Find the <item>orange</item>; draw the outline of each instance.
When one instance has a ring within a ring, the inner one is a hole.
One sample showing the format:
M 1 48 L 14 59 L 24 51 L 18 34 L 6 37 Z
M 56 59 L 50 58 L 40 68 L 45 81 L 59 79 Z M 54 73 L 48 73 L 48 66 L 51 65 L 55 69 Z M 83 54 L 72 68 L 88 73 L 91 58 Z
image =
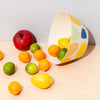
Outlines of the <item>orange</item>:
M 26 63 L 30 62 L 30 56 L 28 52 L 27 51 L 23 51 L 18 55 L 20 56 L 18 56 L 20 61 L 24 63 Z
M 39 68 L 43 71 L 45 72 L 46 71 L 50 68 L 50 64 L 48 60 L 44 59 L 42 60 L 40 60 L 38 66 L 39 64 Z
M 16 81 L 14 81 L 10 83 L 8 87 L 9 92 L 14 95 L 18 95 L 21 91 L 21 87 L 19 83 Z
M 3 53 L 4 52 L 0 51 L 0 60 L 4 59 L 3 58 Z
M 48 48 L 48 52 L 51 56 L 56 57 L 58 52 L 60 49 L 60 47 L 56 45 L 52 45 Z
M 43 59 L 45 59 L 45 53 L 41 50 L 36 50 L 33 55 L 35 60 L 39 61 Z

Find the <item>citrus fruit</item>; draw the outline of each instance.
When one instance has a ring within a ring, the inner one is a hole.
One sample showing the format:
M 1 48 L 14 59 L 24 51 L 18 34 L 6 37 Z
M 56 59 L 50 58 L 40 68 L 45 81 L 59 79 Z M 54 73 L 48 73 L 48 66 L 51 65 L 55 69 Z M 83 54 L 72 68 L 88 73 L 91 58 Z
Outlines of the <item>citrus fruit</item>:
M 45 72 L 46 71 L 50 68 L 50 64 L 48 60 L 44 59 L 42 60 L 40 60 L 39 63 L 39 68 L 43 71 Z
M 30 45 L 30 50 L 33 54 L 36 50 L 40 49 L 40 47 L 37 43 L 34 43 Z
M 69 37 L 68 41 L 70 44 L 71 37 Z
M 67 48 L 68 50 L 69 44 L 69 39 L 67 38 L 62 38 L 58 40 L 58 44 L 60 48 Z
M 55 45 L 51 45 L 48 49 L 48 52 L 51 56 L 56 57 L 59 50 L 60 50 L 59 46 Z
M 20 52 L 20 53 L 18 57 L 21 62 L 26 63 L 30 62 L 30 56 L 28 52 L 27 51 L 24 51 Z
M 14 63 L 10 62 L 8 62 L 4 64 L 3 68 L 3 72 L 8 75 L 10 75 L 14 73 L 15 71 L 15 67 Z
M 67 51 L 67 49 L 65 48 L 61 48 L 63 49 L 60 49 L 57 55 L 57 57 L 61 62 L 65 56 L 65 55 Z
M 52 83 L 52 79 L 51 78 L 48 74 L 44 73 L 38 73 L 34 75 L 31 79 L 31 81 L 36 87 L 44 89 L 50 87 Z
M 43 59 L 45 59 L 45 53 L 41 50 L 36 50 L 33 55 L 35 60 L 39 61 Z
M 38 72 L 38 68 L 36 64 L 32 63 L 30 63 L 26 65 L 25 70 L 28 74 L 32 75 Z
M 4 52 L 0 51 L 0 60 L 4 59 L 3 58 L 3 53 Z
M 9 92 L 14 95 L 18 95 L 21 91 L 21 87 L 19 83 L 16 81 L 14 81 L 10 83 L 8 87 Z

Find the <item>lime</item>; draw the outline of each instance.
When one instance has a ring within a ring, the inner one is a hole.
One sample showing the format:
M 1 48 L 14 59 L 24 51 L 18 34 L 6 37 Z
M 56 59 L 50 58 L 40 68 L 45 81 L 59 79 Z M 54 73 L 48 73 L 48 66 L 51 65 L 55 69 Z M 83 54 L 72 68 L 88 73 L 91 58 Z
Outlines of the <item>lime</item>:
M 57 58 L 61 61 L 62 61 L 67 51 L 67 49 L 66 48 L 62 48 L 62 50 L 61 48 L 57 54 Z
M 44 73 L 38 73 L 34 75 L 31 79 L 31 81 L 36 87 L 44 89 L 50 87 L 52 83 L 52 79 L 51 78 L 48 74 Z
M 10 62 L 8 62 L 4 64 L 3 68 L 3 72 L 8 75 L 10 75 L 14 73 L 15 71 L 15 67 L 14 63 Z
M 38 68 L 36 64 L 32 63 L 30 63 L 26 65 L 25 70 L 28 74 L 32 75 L 38 72 Z
M 36 50 L 40 49 L 40 47 L 37 43 L 34 43 L 30 45 L 30 50 L 33 54 Z

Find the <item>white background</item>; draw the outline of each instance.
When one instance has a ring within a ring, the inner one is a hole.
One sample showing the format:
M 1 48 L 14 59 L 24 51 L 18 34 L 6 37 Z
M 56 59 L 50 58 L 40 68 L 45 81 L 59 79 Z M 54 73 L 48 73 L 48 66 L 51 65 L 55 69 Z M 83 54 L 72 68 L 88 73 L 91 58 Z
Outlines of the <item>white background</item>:
M 25 29 L 30 30 L 36 37 L 38 42 L 47 42 L 50 29 L 50 27 L 56 15 L 63 11 L 70 13 L 73 16 L 86 26 L 89 29 L 90 39 L 89 43 L 92 44 L 100 44 L 100 23 L 100 1 L 98 0 L 0 0 L 0 40 L 4 40 L 11 41 L 14 35 L 18 30 Z

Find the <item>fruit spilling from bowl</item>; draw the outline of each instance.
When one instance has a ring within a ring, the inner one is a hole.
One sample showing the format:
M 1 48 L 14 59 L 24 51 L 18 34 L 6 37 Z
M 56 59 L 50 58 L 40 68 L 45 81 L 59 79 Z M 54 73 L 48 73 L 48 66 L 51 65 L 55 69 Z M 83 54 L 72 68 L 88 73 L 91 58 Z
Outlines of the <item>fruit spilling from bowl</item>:
M 52 45 L 48 48 L 48 52 L 51 56 L 56 57 L 58 52 L 60 49 L 60 47 L 56 45 Z
M 63 48 L 59 50 L 57 54 L 57 57 L 61 62 L 65 56 L 67 52 L 67 49 L 65 48 Z
M 70 61 L 74 60 L 82 56 L 85 52 L 87 48 L 88 44 L 88 32 L 85 26 L 81 24 L 78 20 L 69 14 L 64 12 L 62 12 L 58 14 L 55 18 L 52 24 L 49 34 L 48 47 L 53 46 L 51 45 L 56 45 L 60 47 L 60 49 L 62 49 L 59 53 L 59 55 L 55 57 L 52 57 L 51 53 L 50 51 L 48 56 L 50 59 L 51 63 L 56 64 L 61 64 L 66 63 Z M 67 50 L 67 51 L 63 49 L 64 48 L 68 49 Z M 56 54 L 56 50 L 54 48 L 54 50 Z M 52 52 L 53 54 L 53 49 Z
M 52 84 L 52 80 L 51 76 L 45 73 L 38 73 L 40 68 L 41 72 L 42 71 L 46 72 L 47 71 L 50 69 L 50 65 L 51 65 L 49 61 L 46 59 L 46 55 L 43 50 L 42 51 L 39 45 L 40 44 L 35 43 L 36 41 L 35 37 L 30 31 L 26 30 L 21 30 L 19 31 L 14 35 L 13 40 L 14 45 L 18 50 L 22 50 L 21 51 L 18 56 L 19 61 L 21 61 L 23 63 L 27 63 L 25 67 L 25 70 L 27 74 L 31 75 L 35 75 L 33 76 L 32 76 L 31 81 L 36 87 L 44 89 L 49 88 Z M 11 81 L 13 82 L 9 83 L 8 88 L 9 92 L 14 95 L 16 95 L 20 94 L 20 93 L 22 89 L 20 83 L 16 81 Z M 12 75 L 16 72 L 16 68 L 14 63 L 12 62 L 6 62 L 3 67 L 3 72 L 7 75 Z M 34 64 L 36 63 L 31 63 L 31 58 L 34 57 L 34 60 L 38 61 L 38 65 Z M 0 60 L 2 60 L 4 56 L 2 51 L 0 51 Z M 31 52 L 32 54 L 34 56 L 31 56 Z M 30 50 L 31 51 L 26 51 L 26 50 Z
M 63 43 L 62 45 L 60 42 L 60 46 L 54 45 L 49 46 L 48 51 L 49 55 L 54 56 L 52 57 L 57 57 L 58 60 L 62 61 L 64 58 L 66 54 L 68 49 L 67 50 L 68 47 L 65 42 L 65 44 Z
M 70 61 L 80 57 L 83 55 L 86 50 L 88 42 L 88 32 L 87 30 L 79 21 L 69 14 L 63 12 L 59 14 L 58 14 L 55 19 L 52 25 L 49 36 L 48 47 L 49 45 L 48 51 L 49 55 L 54 59 L 51 59 L 51 62 L 55 64 L 62 64 Z M 38 73 L 39 69 L 38 68 L 39 65 L 40 70 L 45 72 L 49 70 L 51 65 L 49 61 L 47 60 L 46 59 L 46 55 L 43 50 L 41 50 L 40 46 L 36 43 L 36 39 L 35 37 L 30 31 L 26 30 L 20 30 L 14 35 L 13 40 L 14 46 L 19 50 L 21 50 L 20 54 L 18 56 L 19 60 L 23 63 L 28 63 L 25 67 L 25 69 L 26 73 L 31 75 L 36 74 L 30 79 L 32 83 L 33 84 L 37 87 L 42 89 L 49 88 L 52 84 L 52 79 L 49 74 L 43 73 Z M 11 94 L 16 95 L 20 93 L 21 91 L 21 87 L 19 83 L 15 81 L 14 81 L 9 84 L 8 89 Z M 15 72 L 15 67 L 14 63 L 10 62 L 7 62 L 3 67 L 4 74 L 11 75 Z M 30 63 L 31 59 L 33 56 L 36 61 L 38 61 L 38 66 L 34 63 Z M 3 54 L 1 50 L 0 53 L 0 60 L 3 58 Z M 31 57 L 29 53 L 30 52 L 34 55 Z M 30 50 L 30 51 L 29 52 L 25 50 Z
M 29 52 L 24 50 L 25 51 L 21 51 L 18 56 L 18 59 L 23 63 L 28 63 L 25 67 L 25 69 L 26 73 L 30 75 L 35 75 L 31 78 L 31 82 L 34 83 L 32 84 L 39 88 L 45 88 L 43 89 L 50 87 L 51 83 L 52 83 L 52 79 L 51 79 L 50 75 L 43 73 L 38 73 L 39 69 L 42 71 L 46 72 L 47 71 L 50 69 L 50 62 L 44 58 L 46 58 L 44 51 L 42 50 L 41 49 L 39 45 L 40 44 L 34 43 L 32 43 L 29 48 L 30 51 L 32 53 L 35 60 L 38 61 L 38 66 L 34 63 L 30 63 L 31 59 L 31 54 L 29 54 Z

